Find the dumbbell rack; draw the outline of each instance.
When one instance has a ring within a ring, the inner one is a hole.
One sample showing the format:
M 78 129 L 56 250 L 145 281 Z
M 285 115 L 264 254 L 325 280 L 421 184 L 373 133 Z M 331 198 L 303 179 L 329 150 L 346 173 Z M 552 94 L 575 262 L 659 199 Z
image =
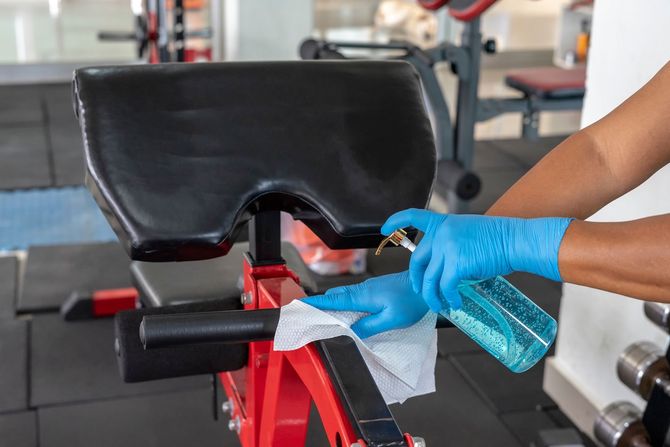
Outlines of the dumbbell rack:
M 608 447 L 641 447 L 646 446 L 661 447 L 670 445 L 670 345 L 663 353 L 663 349 L 650 342 L 635 342 L 624 350 L 617 361 L 617 375 L 624 384 L 647 402 L 644 412 L 630 402 L 622 401 L 614 402 L 602 410 L 594 426 L 594 431 L 598 440 Z M 655 324 L 666 332 L 670 333 L 670 304 L 653 303 L 647 302 L 644 307 L 645 315 Z

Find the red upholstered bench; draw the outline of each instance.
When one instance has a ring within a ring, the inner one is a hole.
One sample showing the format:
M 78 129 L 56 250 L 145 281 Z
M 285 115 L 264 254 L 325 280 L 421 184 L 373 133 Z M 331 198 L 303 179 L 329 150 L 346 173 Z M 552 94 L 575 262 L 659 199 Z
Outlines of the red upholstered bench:
M 508 72 L 505 78 L 506 85 L 522 92 L 527 96 L 545 99 L 554 99 L 579 98 L 584 96 L 585 88 L 585 68 L 581 67 L 570 69 L 564 69 L 556 67 L 539 67 L 516 70 Z

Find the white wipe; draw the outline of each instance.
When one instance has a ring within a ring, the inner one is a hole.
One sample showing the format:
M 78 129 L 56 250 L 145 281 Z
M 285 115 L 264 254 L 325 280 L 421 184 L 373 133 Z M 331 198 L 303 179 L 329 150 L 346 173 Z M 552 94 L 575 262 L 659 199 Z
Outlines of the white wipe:
M 363 340 L 354 334 L 350 326 L 366 314 L 358 312 L 322 311 L 299 300 L 295 300 L 281 309 L 280 317 L 274 340 L 274 349 L 278 351 L 294 350 L 314 341 L 342 336 L 349 336 L 354 340 L 376 383 L 387 404 L 404 401 L 410 397 L 435 392 L 435 369 L 437 350 L 436 314 L 430 311 L 418 322 L 411 327 L 384 332 Z

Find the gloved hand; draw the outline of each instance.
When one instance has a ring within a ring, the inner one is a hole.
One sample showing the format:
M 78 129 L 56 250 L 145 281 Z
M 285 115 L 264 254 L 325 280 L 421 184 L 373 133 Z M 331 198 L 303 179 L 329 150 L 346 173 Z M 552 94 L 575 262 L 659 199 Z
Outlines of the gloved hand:
M 518 271 L 528 272 L 561 282 L 558 266 L 558 250 L 564 234 L 572 219 L 566 218 L 548 218 L 528 219 L 474 215 L 446 215 L 419 209 L 408 209 L 397 213 L 388 218 L 381 231 L 385 236 L 400 228 L 411 226 L 425 233 L 411 257 L 409 270 L 411 283 L 414 291 L 421 294 L 433 311 L 438 312 L 446 305 L 457 310 L 461 305 L 461 299 L 456 287 L 463 280 L 481 280 Z
M 351 329 L 361 338 L 366 338 L 381 332 L 407 327 L 419 321 L 429 309 L 422 297 L 413 291 L 410 284 L 408 271 L 387 275 L 369 279 L 359 284 L 338 287 L 330 289 L 323 295 L 310 297 L 302 300 L 306 303 L 323 310 L 348 311 L 366 312 L 371 314 L 362 318 L 352 325 Z

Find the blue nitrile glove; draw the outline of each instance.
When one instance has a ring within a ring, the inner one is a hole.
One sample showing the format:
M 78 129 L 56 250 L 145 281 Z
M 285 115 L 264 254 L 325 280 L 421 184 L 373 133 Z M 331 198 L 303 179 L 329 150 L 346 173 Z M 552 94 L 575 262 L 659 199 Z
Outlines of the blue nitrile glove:
M 572 219 L 566 218 L 546 218 L 528 219 L 474 215 L 447 215 L 419 209 L 408 209 L 397 213 L 388 218 L 380 231 L 385 235 L 390 235 L 395 229 L 411 226 L 425 233 L 411 257 L 409 271 L 413 290 L 420 293 L 433 311 L 438 312 L 447 304 L 455 309 L 461 307 L 461 299 L 456 287 L 463 280 L 481 280 L 518 271 L 531 273 L 557 281 L 562 281 L 558 266 L 558 250 L 564 234 Z
M 366 338 L 381 332 L 407 327 L 419 321 L 429 310 L 423 298 L 411 289 L 408 271 L 372 278 L 358 284 L 333 288 L 329 290 L 323 295 L 309 297 L 302 300 L 306 303 L 323 310 L 348 311 L 366 312 L 371 314 L 362 318 L 352 325 L 351 329 L 361 338 Z

